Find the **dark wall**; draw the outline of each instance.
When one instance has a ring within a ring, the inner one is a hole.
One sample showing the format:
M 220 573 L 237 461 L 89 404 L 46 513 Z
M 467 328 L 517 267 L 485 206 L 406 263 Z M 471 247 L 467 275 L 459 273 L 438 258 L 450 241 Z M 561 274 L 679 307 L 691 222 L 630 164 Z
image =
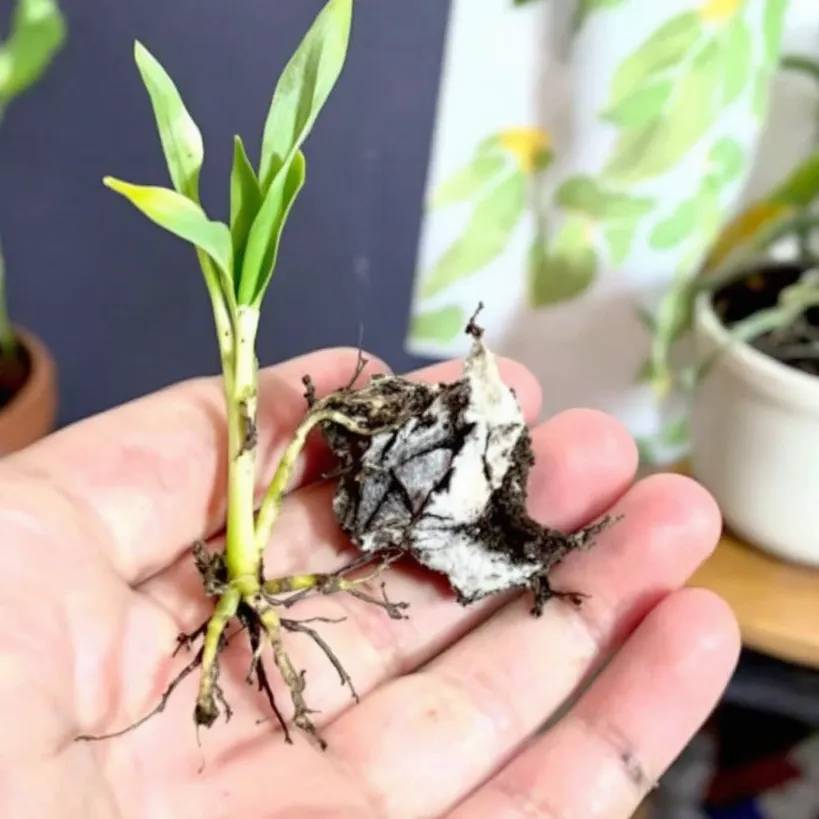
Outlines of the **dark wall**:
M 62 0 L 69 30 L 67 44 L 42 82 L 10 107 L 0 128 L 0 233 L 6 258 L 10 307 L 15 320 L 41 335 L 59 358 L 62 424 L 189 376 L 217 372 L 218 362 L 207 296 L 192 248 L 160 230 L 100 182 L 105 173 L 143 184 L 169 184 L 149 103 L 133 60 L 133 39 L 140 39 L 168 70 L 203 133 L 206 157 L 202 180 L 203 203 L 213 217 L 226 218 L 233 133 L 241 134 L 255 163 L 264 118 L 277 76 L 324 1 L 314 0 Z M 263 365 L 327 345 L 354 344 L 363 321 L 366 347 L 401 370 L 418 363 L 401 349 L 406 326 L 448 6 L 443 0 L 358 0 L 347 66 L 306 147 L 308 179 L 285 230 L 276 276 L 266 299 L 258 348 Z M 12 0 L 0 0 L 4 20 L 8 18 Z

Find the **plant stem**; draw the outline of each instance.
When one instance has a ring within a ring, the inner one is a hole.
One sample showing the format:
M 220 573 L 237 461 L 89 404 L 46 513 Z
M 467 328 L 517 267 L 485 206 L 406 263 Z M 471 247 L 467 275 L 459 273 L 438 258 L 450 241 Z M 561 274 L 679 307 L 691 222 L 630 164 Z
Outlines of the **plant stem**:
M 256 520 L 255 541 L 256 554 L 260 560 L 279 514 L 286 490 L 289 484 L 294 467 L 310 432 L 316 425 L 327 421 L 335 423 L 356 434 L 372 435 L 375 431 L 357 425 L 354 420 L 338 410 L 330 409 L 317 402 L 300 425 L 291 439 L 279 463 L 273 478 L 265 494 Z
M 229 579 L 243 595 L 258 588 L 260 583 L 260 558 L 255 550 L 254 529 L 255 465 L 256 455 L 256 419 L 258 371 L 255 353 L 255 341 L 259 318 L 259 310 L 248 306 L 240 306 L 236 312 L 234 366 L 232 376 L 224 378 L 228 420 L 228 472 L 227 519 L 225 561 Z

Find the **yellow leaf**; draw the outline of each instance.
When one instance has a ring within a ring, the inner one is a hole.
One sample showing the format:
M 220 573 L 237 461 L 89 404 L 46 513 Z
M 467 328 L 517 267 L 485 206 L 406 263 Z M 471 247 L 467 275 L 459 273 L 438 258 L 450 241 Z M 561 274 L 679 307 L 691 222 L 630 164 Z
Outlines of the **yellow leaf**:
M 760 201 L 751 205 L 735 217 L 725 226 L 716 240 L 702 268 L 703 273 L 709 272 L 720 263 L 734 250 L 762 228 L 783 216 L 792 209 L 785 204 L 768 201 Z

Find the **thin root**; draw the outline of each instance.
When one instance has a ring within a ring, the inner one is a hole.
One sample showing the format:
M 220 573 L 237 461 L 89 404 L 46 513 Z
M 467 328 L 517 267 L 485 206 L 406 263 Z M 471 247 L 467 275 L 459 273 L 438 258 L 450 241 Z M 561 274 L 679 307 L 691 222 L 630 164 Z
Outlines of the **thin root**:
M 360 703 L 360 698 L 356 690 L 352 679 L 338 657 L 327 643 L 316 630 L 305 624 L 311 621 L 318 620 L 325 622 L 339 622 L 338 620 L 332 621 L 326 618 L 315 618 L 300 621 L 281 618 L 281 626 L 289 631 L 305 633 L 318 645 L 335 669 L 340 678 L 341 685 L 349 688 L 352 697 L 356 703 Z
M 181 682 L 201 665 L 203 650 L 201 647 L 193 660 L 186 665 L 165 689 L 157 706 L 144 716 L 130 725 L 118 731 L 101 735 L 80 735 L 76 737 L 76 741 L 96 741 L 118 737 L 126 734 L 134 730 L 164 710 L 172 694 Z
M 193 659 L 173 678 L 164 691 L 157 706 L 144 716 L 121 730 L 101 735 L 80 735 L 76 737 L 76 741 L 96 741 L 119 737 L 134 730 L 155 716 L 163 712 L 174 691 L 186 677 L 201 666 L 204 648 L 200 648 Z M 170 656 L 174 657 L 183 649 L 189 651 L 196 640 L 203 635 L 207 627 L 207 621 L 190 633 L 182 633 L 176 639 L 176 646 Z M 244 630 L 245 626 L 241 627 L 223 638 L 222 649 L 236 636 Z

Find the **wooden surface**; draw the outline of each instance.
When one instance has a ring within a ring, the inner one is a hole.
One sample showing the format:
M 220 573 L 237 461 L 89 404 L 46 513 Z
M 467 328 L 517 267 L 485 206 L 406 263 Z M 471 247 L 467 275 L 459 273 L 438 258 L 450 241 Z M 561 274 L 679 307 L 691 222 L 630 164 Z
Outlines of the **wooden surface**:
M 784 563 L 742 543 L 726 532 L 712 556 L 691 579 L 690 584 L 712 590 L 724 598 L 732 608 L 740 625 L 743 641 L 746 646 L 782 660 L 819 668 L 819 571 Z
M 713 555 L 691 579 L 689 585 L 707 588 L 719 594 L 730 604 L 738 620 L 744 644 L 748 647 L 782 660 L 819 669 L 819 570 L 786 563 L 741 542 L 726 531 Z M 819 527 L 819 508 L 816 521 Z

